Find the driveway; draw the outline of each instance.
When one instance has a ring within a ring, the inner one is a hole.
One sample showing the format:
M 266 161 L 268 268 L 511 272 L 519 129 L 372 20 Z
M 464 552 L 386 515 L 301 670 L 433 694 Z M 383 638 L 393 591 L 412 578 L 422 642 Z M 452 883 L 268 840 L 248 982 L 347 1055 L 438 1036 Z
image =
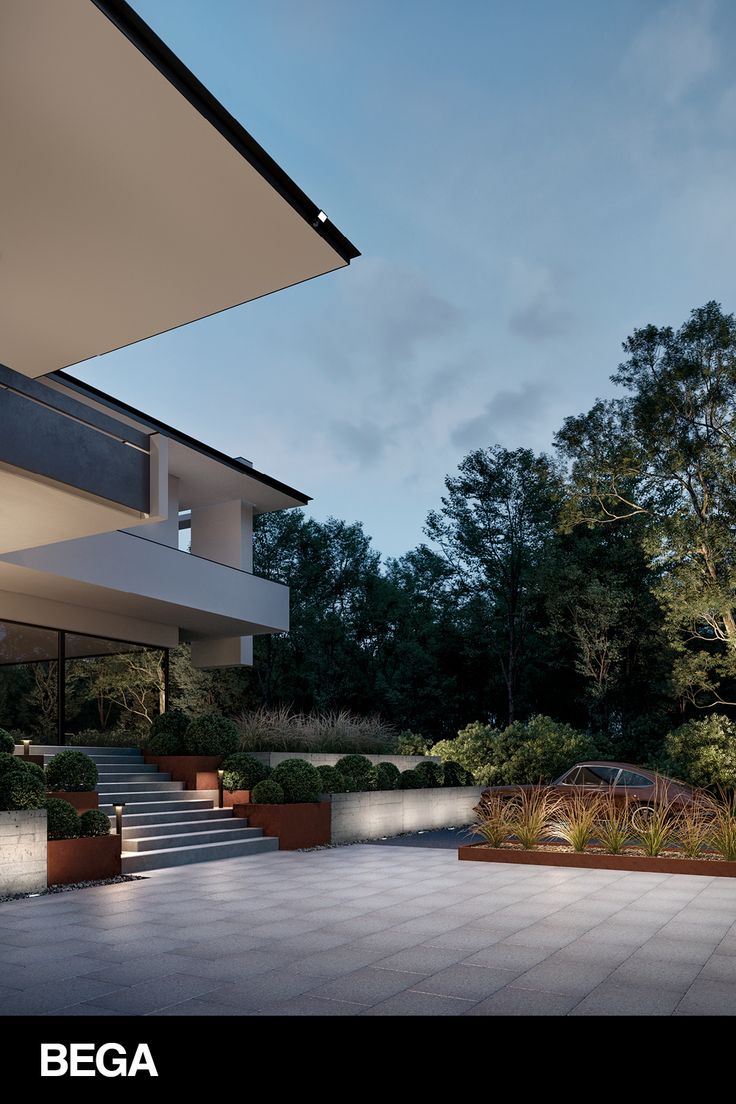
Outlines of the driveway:
M 0 1011 L 5 1014 L 292 1015 L 736 1014 L 736 880 L 458 862 L 454 850 L 432 847 L 357 845 L 306 853 L 277 852 L 157 872 L 139 881 L 0 904 Z

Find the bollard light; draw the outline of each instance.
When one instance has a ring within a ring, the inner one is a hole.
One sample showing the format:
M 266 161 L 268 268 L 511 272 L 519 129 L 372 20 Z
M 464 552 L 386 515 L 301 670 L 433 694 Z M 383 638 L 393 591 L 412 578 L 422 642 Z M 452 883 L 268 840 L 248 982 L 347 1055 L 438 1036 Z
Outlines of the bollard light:
M 122 825 L 123 811 L 125 807 L 125 802 L 121 803 L 116 803 L 114 807 L 116 822 L 116 832 L 120 837 L 122 834 Z
M 23 746 L 23 753 L 24 757 L 28 757 L 30 754 L 31 739 L 23 739 L 21 742 Z
M 218 781 L 218 806 L 221 810 L 223 807 L 223 789 L 224 769 L 220 769 L 217 771 Z

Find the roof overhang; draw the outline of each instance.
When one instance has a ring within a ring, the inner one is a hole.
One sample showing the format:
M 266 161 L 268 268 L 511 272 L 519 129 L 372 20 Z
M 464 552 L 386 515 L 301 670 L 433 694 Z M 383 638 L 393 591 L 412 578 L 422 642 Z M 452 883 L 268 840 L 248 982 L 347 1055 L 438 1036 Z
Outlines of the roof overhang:
M 358 252 L 255 141 L 122 0 L 4 0 L 0 8 L 0 148 L 4 167 L 0 176 L 0 361 L 28 376 L 40 376 L 345 266 Z

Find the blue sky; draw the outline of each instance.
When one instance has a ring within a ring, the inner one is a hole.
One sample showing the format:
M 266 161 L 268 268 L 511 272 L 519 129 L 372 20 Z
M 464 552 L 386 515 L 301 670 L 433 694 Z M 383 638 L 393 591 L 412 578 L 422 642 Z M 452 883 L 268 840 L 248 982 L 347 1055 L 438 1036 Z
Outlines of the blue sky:
M 233 455 L 245 455 L 261 468 L 314 496 L 313 515 L 361 521 L 381 552 L 396 556 L 420 543 L 427 510 L 439 504 L 445 476 L 469 449 L 496 443 L 546 449 L 565 415 L 586 409 L 597 396 L 609 394 L 622 340 L 637 324 L 682 322 L 692 308 L 714 298 L 736 310 L 736 5 L 727 0 L 285 0 L 132 0 L 141 15 L 364 253 L 350 268 L 79 366 L 76 374 Z

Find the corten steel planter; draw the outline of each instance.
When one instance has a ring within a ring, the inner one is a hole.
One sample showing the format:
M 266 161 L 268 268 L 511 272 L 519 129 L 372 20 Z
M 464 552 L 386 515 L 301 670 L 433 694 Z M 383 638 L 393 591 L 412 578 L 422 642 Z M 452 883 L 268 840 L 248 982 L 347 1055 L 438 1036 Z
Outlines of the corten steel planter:
M 188 755 L 166 756 L 152 755 L 145 751 L 143 757 L 146 764 L 156 764 L 160 771 L 170 773 L 173 780 L 184 782 L 187 790 L 218 790 L 218 780 L 217 771 L 223 760 L 223 756 L 202 756 Z
M 223 808 L 230 808 L 240 804 L 249 804 L 251 800 L 251 790 L 240 790 L 230 791 L 223 789 Z
M 98 809 L 99 805 L 99 794 L 95 791 L 55 791 L 47 790 L 48 797 L 60 799 L 67 801 L 75 808 L 80 815 L 84 812 L 93 809 Z
M 121 874 L 121 837 L 117 835 L 95 837 L 85 837 L 74 839 L 48 841 L 48 885 L 69 884 L 85 881 L 95 881 L 114 877 Z
M 736 861 L 663 857 L 651 857 L 625 854 L 619 855 L 591 852 L 565 852 L 549 850 L 543 847 L 535 850 L 526 850 L 506 848 L 492 848 L 481 843 L 461 846 L 458 850 L 458 859 L 467 861 L 580 868 L 603 869 L 652 873 L 666 873 L 723 877 L 736 877 Z
M 331 805 L 329 801 L 324 802 L 285 804 L 239 804 L 234 806 L 234 816 L 247 819 L 250 826 L 263 829 L 264 835 L 278 837 L 280 850 L 294 850 L 327 844 L 331 843 Z

